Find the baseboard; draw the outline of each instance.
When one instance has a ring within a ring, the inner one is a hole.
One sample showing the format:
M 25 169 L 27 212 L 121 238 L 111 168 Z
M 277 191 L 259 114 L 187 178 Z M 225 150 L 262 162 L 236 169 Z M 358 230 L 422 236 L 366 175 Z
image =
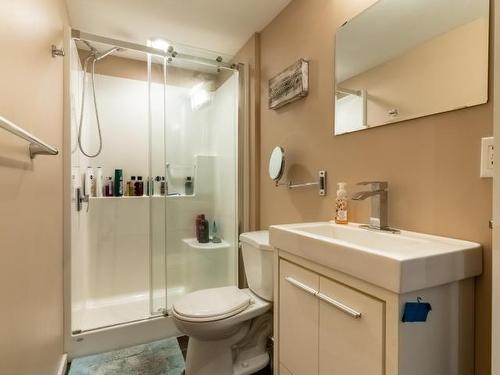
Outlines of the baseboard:
M 60 363 L 59 369 L 58 370 L 57 375 L 65 375 L 66 373 L 67 363 L 67 359 L 68 357 L 66 353 L 65 352 L 62 356 Z

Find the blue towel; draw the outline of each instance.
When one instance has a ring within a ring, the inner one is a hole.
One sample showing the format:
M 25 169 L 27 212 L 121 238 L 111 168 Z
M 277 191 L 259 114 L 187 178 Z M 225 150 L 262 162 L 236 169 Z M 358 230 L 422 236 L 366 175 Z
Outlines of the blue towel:
M 402 322 L 425 322 L 427 319 L 428 313 L 433 309 L 429 303 L 423 303 L 418 300 L 418 302 L 409 302 L 405 304 L 404 313 L 403 312 Z

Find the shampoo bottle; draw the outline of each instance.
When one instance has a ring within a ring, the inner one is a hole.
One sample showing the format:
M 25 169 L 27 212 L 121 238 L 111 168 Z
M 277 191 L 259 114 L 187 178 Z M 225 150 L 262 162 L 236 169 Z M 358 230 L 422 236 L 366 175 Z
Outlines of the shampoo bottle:
M 96 197 L 103 197 L 103 178 L 102 167 L 98 167 L 97 169 L 96 176 Z
M 112 197 L 114 193 L 113 185 L 113 181 L 112 177 L 107 177 L 107 179 L 105 185 L 105 196 L 108 197 Z
M 195 220 L 195 226 L 196 238 L 198 242 L 201 242 L 201 231 L 200 233 L 201 226 L 201 222 L 204 218 L 204 215 L 202 214 L 198 214 Z
M 138 176 L 137 179 L 137 180 L 134 185 L 135 185 L 134 195 L 137 196 L 143 196 L 144 194 L 144 184 L 142 178 L 142 176 Z
M 209 243 L 209 223 L 204 216 L 203 216 L 200 221 L 200 226 L 199 230 L 200 234 L 200 238 L 199 242 L 202 243 Z
M 193 181 L 191 176 L 187 176 L 185 180 L 185 195 L 193 195 L 194 191 Z
M 197 239 L 199 243 L 208 243 L 209 241 L 209 224 L 207 220 L 206 219 L 204 214 L 201 214 L 197 216 L 196 221 L 196 231 Z
M 136 178 L 135 176 L 131 176 L 131 181 L 130 179 L 127 183 L 127 191 L 129 196 L 134 196 L 135 194 L 135 186 Z
M 347 183 L 343 182 L 338 183 L 338 188 L 336 198 L 336 207 L 335 222 L 338 224 L 348 224 L 347 197 L 346 184 Z
M 121 169 L 115 169 L 114 188 L 114 196 L 117 197 L 122 197 L 123 195 L 123 170 Z

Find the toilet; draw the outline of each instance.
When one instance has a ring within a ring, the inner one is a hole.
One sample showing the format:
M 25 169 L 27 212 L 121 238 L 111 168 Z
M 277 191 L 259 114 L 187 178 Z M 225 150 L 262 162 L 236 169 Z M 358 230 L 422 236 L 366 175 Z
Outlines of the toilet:
M 230 286 L 200 290 L 188 294 L 178 300 L 171 309 L 171 315 L 178 330 L 189 337 L 189 341 L 186 360 L 186 375 L 242 375 L 251 374 L 267 366 L 270 360 L 267 345 L 268 339 L 272 334 L 272 316 L 271 312 L 273 296 L 273 251 L 269 244 L 269 231 L 259 231 L 241 234 L 240 240 L 245 271 L 249 288 L 240 290 L 235 286 Z

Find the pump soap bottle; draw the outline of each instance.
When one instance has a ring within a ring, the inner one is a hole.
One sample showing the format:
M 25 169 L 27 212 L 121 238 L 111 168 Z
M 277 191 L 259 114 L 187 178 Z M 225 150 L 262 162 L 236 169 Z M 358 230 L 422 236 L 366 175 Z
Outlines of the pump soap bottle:
M 343 182 L 338 183 L 338 188 L 336 198 L 336 207 L 335 222 L 338 224 L 348 224 L 347 197 L 346 184 L 347 183 Z

